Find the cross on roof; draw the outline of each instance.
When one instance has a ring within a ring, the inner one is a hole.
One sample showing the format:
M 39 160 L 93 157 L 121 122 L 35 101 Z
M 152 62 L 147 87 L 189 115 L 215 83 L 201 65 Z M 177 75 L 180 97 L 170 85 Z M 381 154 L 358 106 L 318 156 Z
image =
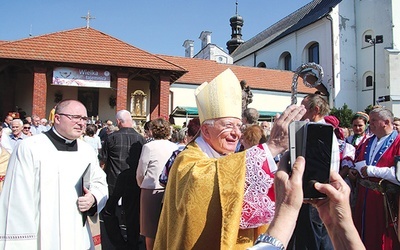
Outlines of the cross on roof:
M 86 16 L 82 16 L 81 18 L 86 19 L 86 28 L 88 29 L 90 26 L 90 19 L 95 19 L 95 17 L 90 16 L 90 13 L 89 10 Z
M 238 0 L 236 0 L 236 15 L 238 15 Z

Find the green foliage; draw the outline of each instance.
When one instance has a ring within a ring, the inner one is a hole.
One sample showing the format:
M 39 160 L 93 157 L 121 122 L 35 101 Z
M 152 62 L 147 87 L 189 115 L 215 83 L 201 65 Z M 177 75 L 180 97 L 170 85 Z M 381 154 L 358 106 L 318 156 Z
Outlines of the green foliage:
M 370 105 L 365 108 L 365 113 L 369 114 L 371 110 L 375 108 L 377 106 L 374 106 Z
M 340 123 L 339 126 L 341 127 L 345 127 L 350 128 L 352 124 L 351 123 L 352 116 L 354 115 L 353 111 L 352 110 L 348 108 L 347 104 L 345 103 L 342 108 L 332 108 L 330 114 L 335 116 L 339 119 Z

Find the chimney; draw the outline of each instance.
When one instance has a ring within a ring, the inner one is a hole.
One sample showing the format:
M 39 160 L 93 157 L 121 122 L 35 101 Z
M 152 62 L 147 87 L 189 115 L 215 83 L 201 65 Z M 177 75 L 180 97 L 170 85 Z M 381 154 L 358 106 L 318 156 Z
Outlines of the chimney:
M 192 58 L 194 55 L 194 41 L 192 40 L 185 40 L 183 46 L 184 48 L 185 46 L 185 57 L 187 57 Z
M 199 38 L 202 42 L 201 50 L 202 49 L 204 49 L 207 45 L 211 43 L 211 36 L 212 32 L 206 31 L 202 31 Z

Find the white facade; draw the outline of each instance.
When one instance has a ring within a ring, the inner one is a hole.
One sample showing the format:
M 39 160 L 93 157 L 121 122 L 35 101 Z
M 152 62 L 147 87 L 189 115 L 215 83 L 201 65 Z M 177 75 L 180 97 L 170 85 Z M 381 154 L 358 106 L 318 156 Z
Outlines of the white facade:
M 267 111 L 281 113 L 291 104 L 291 93 L 279 92 L 256 90 L 252 89 L 253 97 L 253 102 L 247 106 L 250 108 L 254 108 L 261 111 Z M 299 104 L 303 101 L 304 94 L 297 94 L 297 103 Z
M 183 47 L 185 47 L 185 57 L 196 58 L 216 61 L 216 62 L 220 63 L 229 64 L 233 64 L 233 58 L 228 54 L 221 48 L 216 45 L 211 43 L 211 36 L 212 32 L 206 31 L 202 31 L 199 37 L 201 41 L 201 47 L 200 51 L 196 54 L 194 56 L 194 41 L 192 40 L 185 40 Z
M 400 10 L 400 0 L 383 0 L 375 1 L 344 0 L 332 8 L 329 14 L 304 27 L 289 34 L 272 43 L 268 44 L 255 52 L 249 49 L 239 54 L 234 54 L 234 64 L 246 66 L 256 66 L 265 63 L 267 68 L 284 69 L 284 58 L 289 52 L 291 56 L 291 70 L 294 70 L 303 63 L 308 62 L 308 49 L 312 44 L 319 43 L 319 64 L 324 68 L 324 75 L 323 82 L 330 93 L 331 106 L 342 107 L 345 103 L 354 111 L 364 110 L 367 106 L 373 104 L 373 86 L 366 86 L 367 76 L 374 77 L 374 61 L 373 46 L 365 40 L 365 35 L 371 35 L 372 39 L 377 35 L 383 35 L 383 43 L 375 45 L 376 53 L 375 67 L 376 71 L 376 100 L 381 96 L 391 95 L 391 101 L 380 103 L 393 110 L 395 115 L 400 116 L 400 59 L 399 55 L 400 33 L 400 17 L 394 10 Z
M 219 47 L 214 44 L 207 44 L 204 48 L 195 55 L 194 58 L 204 59 L 211 60 L 215 61 L 219 63 L 229 64 L 233 64 L 233 58 L 230 56 L 224 51 Z

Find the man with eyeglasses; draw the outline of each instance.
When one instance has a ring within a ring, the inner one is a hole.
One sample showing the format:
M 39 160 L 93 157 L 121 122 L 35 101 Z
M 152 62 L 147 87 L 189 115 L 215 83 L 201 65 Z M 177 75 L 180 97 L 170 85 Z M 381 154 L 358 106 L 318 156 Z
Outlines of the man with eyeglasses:
M 39 116 L 34 114 L 33 116 L 32 114 L 32 122 L 31 129 L 32 135 L 36 135 L 47 131 L 49 129 L 47 128 L 41 124 L 41 120 Z
M 90 145 L 81 140 L 77 140 L 85 129 L 87 121 L 87 111 L 83 104 L 75 100 L 66 100 L 59 103 L 56 110 L 54 127 L 47 132 L 24 139 L 17 146 L 11 156 L 8 166 L 7 173 L 0 199 L 0 249 L 39 249 L 43 250 L 64 249 L 94 249 L 93 243 L 87 218 L 95 219 L 94 215 L 102 210 L 108 197 L 108 192 L 105 173 L 99 166 L 97 156 Z
M 270 140 L 266 143 L 254 146 L 244 152 L 234 153 L 241 134 L 241 110 L 242 104 L 240 83 L 232 71 L 228 68 L 209 83 L 204 83 L 196 89 L 195 94 L 201 126 L 200 135 L 191 142 L 176 158 L 170 172 L 164 198 L 164 203 L 158 226 L 154 249 L 245 249 L 252 246 L 263 226 L 271 221 L 274 215 L 275 200 L 273 188 L 274 172 L 278 169 L 272 157 L 288 149 L 288 125 L 293 120 L 300 119 L 305 112 L 304 107 L 291 106 L 282 113 L 271 132 Z

